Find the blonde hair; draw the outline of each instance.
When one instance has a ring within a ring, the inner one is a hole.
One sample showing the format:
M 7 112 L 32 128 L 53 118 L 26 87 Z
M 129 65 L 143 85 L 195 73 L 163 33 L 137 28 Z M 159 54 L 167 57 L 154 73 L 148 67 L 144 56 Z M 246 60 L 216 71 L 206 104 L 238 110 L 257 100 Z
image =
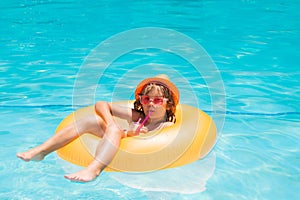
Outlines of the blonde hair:
M 168 99 L 167 104 L 167 108 L 166 112 L 167 116 L 166 118 L 166 122 L 176 122 L 175 111 L 176 113 L 176 106 L 172 97 L 170 90 L 166 87 L 157 83 L 151 83 L 145 86 L 145 87 L 139 95 L 147 95 L 151 90 L 156 89 L 161 93 L 163 97 Z M 135 99 L 137 100 L 134 103 L 134 110 L 135 110 L 141 113 L 141 114 L 145 116 L 145 115 L 142 104 L 141 103 L 139 99 Z

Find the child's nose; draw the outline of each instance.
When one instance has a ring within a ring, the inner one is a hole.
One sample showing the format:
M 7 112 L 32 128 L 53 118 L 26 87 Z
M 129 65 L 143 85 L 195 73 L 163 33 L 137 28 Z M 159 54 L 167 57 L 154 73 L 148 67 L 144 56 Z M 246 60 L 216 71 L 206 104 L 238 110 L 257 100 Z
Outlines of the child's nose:
M 154 103 L 153 99 L 150 99 L 149 101 L 149 105 L 154 105 Z

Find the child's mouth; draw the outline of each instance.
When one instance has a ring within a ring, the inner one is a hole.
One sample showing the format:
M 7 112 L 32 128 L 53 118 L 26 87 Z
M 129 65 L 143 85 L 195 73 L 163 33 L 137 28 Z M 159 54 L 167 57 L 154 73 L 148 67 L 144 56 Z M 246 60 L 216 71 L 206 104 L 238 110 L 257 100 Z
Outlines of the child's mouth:
M 150 109 L 149 112 L 152 113 L 156 111 L 154 109 Z

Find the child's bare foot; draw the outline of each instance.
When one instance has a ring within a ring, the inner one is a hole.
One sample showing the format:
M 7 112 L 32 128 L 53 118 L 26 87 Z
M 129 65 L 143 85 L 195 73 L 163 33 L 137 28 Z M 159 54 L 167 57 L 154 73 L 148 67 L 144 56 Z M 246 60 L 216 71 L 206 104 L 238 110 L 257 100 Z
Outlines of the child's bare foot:
M 64 177 L 69 180 L 79 182 L 88 182 L 94 180 L 100 173 L 100 172 L 88 169 L 89 168 L 85 168 L 85 169 L 79 171 L 68 175 L 65 175 Z
M 45 155 L 41 150 L 40 152 L 37 148 L 33 148 L 25 152 L 17 153 L 16 156 L 21 159 L 27 162 L 30 161 L 40 161 L 44 159 Z

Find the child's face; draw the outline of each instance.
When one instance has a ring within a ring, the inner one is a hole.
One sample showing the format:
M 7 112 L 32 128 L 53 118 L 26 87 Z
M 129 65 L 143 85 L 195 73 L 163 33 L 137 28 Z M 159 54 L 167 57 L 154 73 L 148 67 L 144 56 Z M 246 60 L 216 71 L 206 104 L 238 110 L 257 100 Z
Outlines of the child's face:
M 155 97 L 163 97 L 163 93 L 156 87 L 153 87 L 146 95 L 150 97 L 150 99 L 149 103 L 145 104 L 142 103 L 143 108 L 145 115 L 148 115 L 149 112 L 152 112 L 151 117 L 152 118 L 164 118 L 166 114 L 166 111 L 167 101 L 163 100 L 162 104 L 155 104 L 153 100 L 154 100 Z

